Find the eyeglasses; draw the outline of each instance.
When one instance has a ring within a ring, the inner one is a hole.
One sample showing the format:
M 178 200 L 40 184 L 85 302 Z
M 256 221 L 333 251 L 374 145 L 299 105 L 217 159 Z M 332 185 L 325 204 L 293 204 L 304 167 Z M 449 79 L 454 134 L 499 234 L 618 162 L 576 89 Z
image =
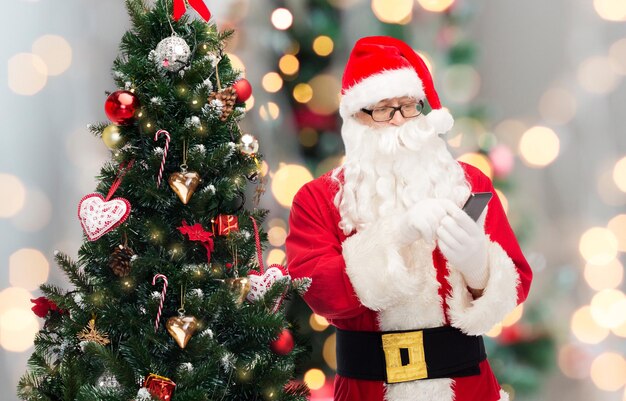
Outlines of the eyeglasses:
M 371 116 L 372 119 L 377 122 L 386 122 L 392 120 L 396 112 L 399 111 L 404 118 L 415 118 L 421 114 L 425 103 L 421 100 L 418 102 L 414 102 L 405 104 L 395 107 L 391 106 L 385 107 L 380 107 L 372 109 L 368 109 L 362 108 L 361 111 Z

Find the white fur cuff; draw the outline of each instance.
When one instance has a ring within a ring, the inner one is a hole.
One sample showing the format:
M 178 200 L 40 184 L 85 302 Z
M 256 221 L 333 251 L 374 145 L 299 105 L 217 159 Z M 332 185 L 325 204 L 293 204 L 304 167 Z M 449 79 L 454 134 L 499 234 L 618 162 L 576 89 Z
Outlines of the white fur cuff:
M 397 245 L 393 243 L 393 239 L 397 234 L 392 233 L 387 224 L 376 224 L 351 236 L 342 243 L 343 253 L 346 264 L 346 271 L 357 295 L 362 304 L 368 308 L 377 311 L 385 310 L 413 292 L 417 286 L 416 279 L 408 274 L 403 257 L 399 253 Z
M 460 329 L 468 335 L 481 335 L 487 332 L 496 324 L 502 321 L 517 305 L 517 286 L 519 282 L 519 277 L 514 263 L 498 243 L 490 242 L 488 248 L 488 259 L 489 279 L 481 297 L 474 301 L 466 286 L 465 281 L 460 273 L 454 270 L 450 270 L 449 280 L 452 287 L 451 296 L 448 297 L 449 315 L 451 325 Z

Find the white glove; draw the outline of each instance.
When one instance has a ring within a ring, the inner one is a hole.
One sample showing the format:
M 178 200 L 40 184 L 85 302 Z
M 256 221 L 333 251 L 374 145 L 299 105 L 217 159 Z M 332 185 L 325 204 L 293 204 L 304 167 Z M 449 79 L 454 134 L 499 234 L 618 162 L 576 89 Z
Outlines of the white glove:
M 449 200 L 431 199 L 425 199 L 412 206 L 405 214 L 400 223 L 400 226 L 398 230 L 402 244 L 407 245 L 412 243 L 421 238 L 427 241 L 433 241 L 441 221 L 447 213 L 447 208 L 451 206 L 445 203 L 453 204 Z
M 473 289 L 485 289 L 489 276 L 487 265 L 487 241 L 482 227 L 457 206 L 453 204 L 447 204 L 447 211 L 448 215 L 442 218 L 441 224 L 437 230 L 438 246 L 450 265 L 463 275 L 468 286 Z

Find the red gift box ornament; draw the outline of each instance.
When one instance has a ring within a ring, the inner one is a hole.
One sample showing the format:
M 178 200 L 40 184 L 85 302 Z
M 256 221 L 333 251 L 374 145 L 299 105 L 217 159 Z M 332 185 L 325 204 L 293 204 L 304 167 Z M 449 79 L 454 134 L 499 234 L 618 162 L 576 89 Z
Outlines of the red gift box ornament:
M 163 401 L 170 401 L 173 392 L 176 385 L 171 379 L 153 374 L 149 374 L 144 383 L 143 387 L 145 387 L 152 396 L 157 398 Z
M 224 236 L 229 234 L 230 232 L 239 230 L 238 220 L 237 216 L 231 215 L 217 215 L 217 229 L 218 235 Z

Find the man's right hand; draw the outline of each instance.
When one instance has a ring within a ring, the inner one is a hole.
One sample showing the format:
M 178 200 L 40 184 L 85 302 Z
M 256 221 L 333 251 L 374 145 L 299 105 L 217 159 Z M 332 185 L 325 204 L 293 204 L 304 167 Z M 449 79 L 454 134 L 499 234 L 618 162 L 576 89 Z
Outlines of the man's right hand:
M 421 238 L 427 241 L 433 241 L 442 219 L 447 215 L 447 207 L 446 203 L 453 203 L 449 200 L 445 199 L 426 199 L 419 202 L 413 206 L 405 213 L 405 217 L 401 223 L 400 234 L 403 238 L 399 239 L 407 245 Z

